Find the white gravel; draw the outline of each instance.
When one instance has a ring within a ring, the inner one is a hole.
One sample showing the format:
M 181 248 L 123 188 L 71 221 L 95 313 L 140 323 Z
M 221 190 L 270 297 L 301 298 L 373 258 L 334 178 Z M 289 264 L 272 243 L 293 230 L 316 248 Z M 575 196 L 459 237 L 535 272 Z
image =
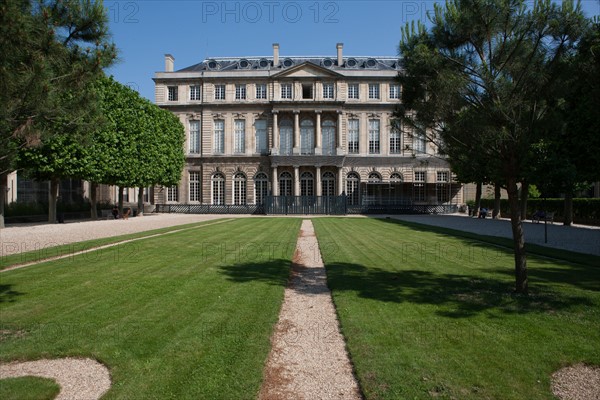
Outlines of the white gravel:
M 552 391 L 555 396 L 562 400 L 596 400 L 600 399 L 600 367 L 596 366 L 591 366 L 583 364 L 577 364 L 572 366 L 566 367 L 559 370 L 552 375 Z
M 29 361 L 25 362 L 13 362 L 6 364 L 0 365 L 0 379 L 30 376 L 35 376 L 53 379 L 59 384 L 61 388 L 56 400 L 94 400 L 98 399 L 110 389 L 111 383 L 109 371 L 103 364 L 91 359 L 65 358 L 61 359 Z
M 134 233 L 191 223 L 223 218 L 230 216 L 215 215 L 176 214 L 152 214 L 123 220 L 104 220 L 71 222 L 63 224 L 25 224 L 9 226 L 0 230 L 0 256 L 23 253 L 30 251 L 42 251 L 55 246 L 74 243 L 89 240 Z
M 285 291 L 284 300 L 277 325 L 272 338 L 272 348 L 265 370 L 265 380 L 259 396 L 260 400 L 289 399 L 362 399 L 345 346 L 344 339 L 340 332 L 336 313 L 326 281 L 326 274 L 311 220 L 304 220 L 298 240 L 291 280 Z

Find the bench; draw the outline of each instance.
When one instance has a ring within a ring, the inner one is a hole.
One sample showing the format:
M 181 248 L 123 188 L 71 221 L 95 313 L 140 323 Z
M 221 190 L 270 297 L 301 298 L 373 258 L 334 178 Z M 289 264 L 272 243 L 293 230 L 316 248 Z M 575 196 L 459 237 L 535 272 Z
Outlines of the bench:
M 532 215 L 532 222 L 539 223 L 541 222 L 539 221 L 551 222 L 551 224 L 553 224 L 554 214 L 554 212 L 548 212 L 544 214 L 541 215 L 537 212 Z
M 102 209 L 101 212 L 101 218 L 104 219 L 114 219 L 114 217 L 111 209 Z

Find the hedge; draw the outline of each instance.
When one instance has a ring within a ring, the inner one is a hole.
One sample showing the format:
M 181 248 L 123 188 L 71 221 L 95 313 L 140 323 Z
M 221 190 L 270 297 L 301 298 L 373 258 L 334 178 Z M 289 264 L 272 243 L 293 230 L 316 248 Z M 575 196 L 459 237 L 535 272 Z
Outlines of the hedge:
M 573 201 L 573 222 L 585 224 L 600 224 L 600 198 L 575 198 Z M 538 210 L 543 210 L 547 212 L 554 212 L 554 219 L 557 221 L 563 221 L 564 217 L 564 199 L 559 198 L 545 199 L 536 198 L 534 199 L 529 199 L 527 203 L 527 218 L 530 218 L 533 213 Z M 509 208 L 508 199 L 501 199 L 501 215 L 505 217 L 509 217 Z M 494 199 L 485 198 L 481 200 L 481 206 L 490 209 L 494 209 Z M 475 205 L 475 201 L 468 201 L 467 204 L 472 209 Z

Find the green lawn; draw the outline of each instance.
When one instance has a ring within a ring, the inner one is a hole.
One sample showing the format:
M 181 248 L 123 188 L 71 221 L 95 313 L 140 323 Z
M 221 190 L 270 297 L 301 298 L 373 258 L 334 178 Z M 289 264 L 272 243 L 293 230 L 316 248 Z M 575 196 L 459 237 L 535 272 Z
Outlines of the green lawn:
M 254 399 L 259 391 L 264 363 L 270 348 L 269 337 L 277 320 L 300 223 L 297 219 L 248 218 L 138 241 L 91 253 L 0 274 L 0 361 L 54 358 L 70 356 L 95 358 L 109 367 L 113 384 L 105 399 Z
M 524 297 L 512 294 L 514 265 L 511 250 L 473 239 L 451 235 L 445 230 L 376 219 L 327 218 L 313 220 L 328 273 L 328 278 L 350 354 L 366 399 L 551 399 L 550 374 L 564 365 L 580 362 L 600 364 L 600 258 L 580 255 L 574 260 L 571 253 L 552 251 L 552 256 L 578 262 L 559 261 L 545 257 L 530 256 L 528 260 L 531 294 Z
M 53 399 L 58 395 L 60 388 L 58 384 L 53 380 L 44 378 L 27 376 L 29 377 L 9 378 L 0 380 L 0 399 L 7 400 L 49 400 Z

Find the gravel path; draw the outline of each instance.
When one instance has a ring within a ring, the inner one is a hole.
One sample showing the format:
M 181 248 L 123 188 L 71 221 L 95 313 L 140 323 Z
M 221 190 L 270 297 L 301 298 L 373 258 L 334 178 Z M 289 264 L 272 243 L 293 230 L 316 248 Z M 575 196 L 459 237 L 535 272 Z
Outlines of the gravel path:
M 9 226 L 0 230 L 0 256 L 22 253 L 30 251 L 40 251 L 51 247 L 94 239 L 109 237 L 140 232 L 191 223 L 223 218 L 225 216 L 219 215 L 169 214 L 152 214 L 141 217 L 137 217 L 126 220 L 106 220 L 71 222 L 63 224 L 25 224 Z
M 340 332 L 336 313 L 326 281 L 326 273 L 321 257 L 313 226 L 310 220 L 304 220 L 298 240 L 290 282 L 285 291 L 284 300 L 280 314 L 272 339 L 272 348 L 265 370 L 265 380 L 259 396 L 260 400 L 291 399 L 362 399 L 345 347 L 345 342 Z
M 544 243 L 544 224 L 524 222 L 525 239 L 527 243 L 533 243 L 538 245 L 600 256 L 600 227 L 580 226 L 567 226 L 556 224 L 548 224 L 548 244 Z M 512 238 L 512 233 L 510 221 L 506 219 L 497 220 L 472 218 L 458 214 L 454 215 L 408 215 L 392 216 L 391 218 L 464 231 L 484 235 Z
M 92 359 L 65 358 L 63 359 L 30 361 L 24 362 L 16 362 L 0 365 L 0 379 L 30 376 L 35 376 L 53 379 L 60 385 L 61 389 L 55 400 L 94 400 L 98 399 L 110 389 L 111 383 L 109 371 L 105 366 Z
M 566 367 L 559 370 L 552 375 L 552 393 L 562 400 L 596 400 L 600 399 L 600 367 L 596 366 L 590 366 L 582 364 L 578 364 L 572 366 Z

